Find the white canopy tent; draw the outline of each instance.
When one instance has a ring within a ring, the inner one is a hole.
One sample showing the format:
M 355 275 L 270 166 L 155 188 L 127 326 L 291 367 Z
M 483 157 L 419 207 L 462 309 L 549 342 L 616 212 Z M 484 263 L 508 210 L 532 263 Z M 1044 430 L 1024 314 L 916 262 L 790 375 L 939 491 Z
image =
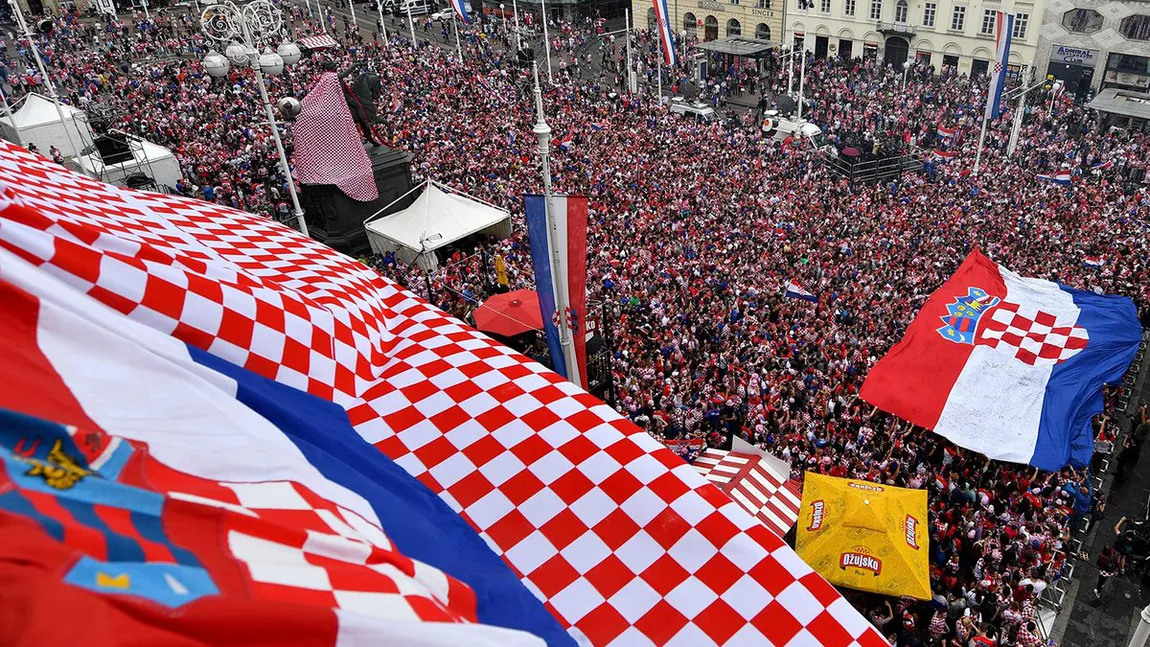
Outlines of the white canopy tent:
M 364 223 L 372 250 L 378 254 L 394 251 L 398 260 L 407 264 L 416 264 L 425 270 L 434 270 L 439 266 L 435 250 L 475 234 L 482 234 L 498 238 L 508 238 L 511 233 L 510 213 L 434 181 L 427 180 L 379 211 Z M 420 188 L 424 189 L 411 206 L 394 214 L 381 216 L 387 209 Z
M 16 126 L 19 130 L 20 140 L 16 136 L 9 118 L 0 119 L 0 127 L 6 140 L 13 142 L 22 141 L 26 144 L 34 143 L 43 154 L 48 154 L 51 146 L 58 148 L 65 157 L 75 157 L 81 152 L 73 149 L 73 144 L 81 150 L 93 144 L 93 136 L 85 112 L 74 107 L 61 103 L 65 124 L 61 125 L 57 111 L 51 99 L 35 93 L 30 93 L 25 98 L 19 109 L 15 109 L 13 116 Z M 67 132 L 71 132 L 72 144 L 70 144 Z
M 124 133 L 114 132 L 110 136 L 124 139 L 130 148 L 133 159 L 114 164 L 105 164 L 98 152 L 94 150 L 90 154 L 81 156 L 78 162 L 85 172 L 108 183 L 122 185 L 127 177 L 139 172 L 150 177 L 159 185 L 174 187 L 182 175 L 179 163 L 171 150 L 148 141 Z

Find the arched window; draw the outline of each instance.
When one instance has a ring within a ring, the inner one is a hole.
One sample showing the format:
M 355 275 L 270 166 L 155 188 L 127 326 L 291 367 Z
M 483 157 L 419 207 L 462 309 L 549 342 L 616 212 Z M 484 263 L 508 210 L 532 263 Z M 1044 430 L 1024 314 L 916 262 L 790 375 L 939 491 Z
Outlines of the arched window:
M 658 29 L 658 21 L 655 9 L 653 8 L 649 8 L 647 14 L 648 29 L 653 32 Z
M 708 15 L 704 20 L 705 31 L 704 40 L 709 41 L 714 40 L 718 38 L 718 21 L 716 17 L 712 15 Z
M 906 23 L 908 14 L 908 4 L 906 0 L 898 0 L 895 11 L 895 22 L 900 23 Z
M 684 15 L 683 22 L 683 28 L 687 33 L 689 38 L 697 38 L 697 30 L 698 22 L 696 17 L 693 13 L 689 12 Z
M 769 41 L 771 37 L 770 27 L 764 23 L 760 23 L 756 26 L 755 37 L 757 40 Z
M 726 34 L 728 37 L 737 36 L 741 35 L 741 26 L 738 20 L 734 19 L 730 19 L 727 24 L 727 29 Z

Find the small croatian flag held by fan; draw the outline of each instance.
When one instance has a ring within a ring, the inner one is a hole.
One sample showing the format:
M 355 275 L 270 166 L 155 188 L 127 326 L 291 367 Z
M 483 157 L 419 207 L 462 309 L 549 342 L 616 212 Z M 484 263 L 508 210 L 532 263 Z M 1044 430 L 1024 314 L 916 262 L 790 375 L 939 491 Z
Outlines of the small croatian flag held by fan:
M 814 303 L 818 303 L 818 297 L 799 286 L 798 284 L 793 281 L 788 281 L 785 290 L 785 295 L 787 298 L 800 299 Z
M 1038 174 L 1038 179 L 1052 182 L 1060 185 L 1067 186 L 1072 183 L 1071 172 L 1064 170 L 1063 171 L 1059 171 L 1053 174 Z
M 955 128 L 949 128 L 939 125 L 936 129 L 937 135 L 941 138 L 952 138 L 955 134 Z
M 1141 329 L 1134 304 L 1129 298 L 1082 291 L 1049 281 L 1023 277 L 993 262 L 976 249 L 966 258 L 956 273 L 929 298 L 898 343 L 870 370 L 859 397 L 884 410 L 945 437 L 958 445 L 998 460 L 1026 463 L 1051 472 L 1069 464 L 1079 467 L 1089 464 L 1093 451 L 1092 418 L 1103 410 L 1102 386 L 1121 380 L 1141 342 Z
M 1000 107 L 1006 76 L 1009 58 L 1010 46 L 1015 16 L 998 10 L 996 18 L 995 34 L 996 38 L 996 53 L 988 91 L 988 98 L 985 113 L 985 119 L 990 120 L 998 118 L 1000 114 Z
M 554 370 L 575 384 L 582 386 L 586 363 L 586 287 L 587 261 L 586 240 L 588 200 L 585 196 L 551 196 L 551 216 L 556 220 L 557 240 L 553 242 L 548 222 L 544 195 L 524 195 L 524 204 L 536 286 L 544 329 Z M 576 366 L 570 366 L 565 356 L 558 327 L 564 323 L 556 308 L 562 294 L 566 294 L 569 309 L 565 322 L 574 344 Z M 558 276 L 553 272 L 552 259 L 556 251 L 557 244 L 559 261 Z
M 454 10 L 465 24 L 471 24 L 468 7 L 466 0 L 451 0 L 451 4 Z
M 667 2 L 666 0 L 653 0 L 653 3 L 659 29 L 659 33 L 661 45 L 664 55 L 664 61 L 666 65 L 671 66 L 675 65 L 677 61 L 674 36 L 671 27 Z

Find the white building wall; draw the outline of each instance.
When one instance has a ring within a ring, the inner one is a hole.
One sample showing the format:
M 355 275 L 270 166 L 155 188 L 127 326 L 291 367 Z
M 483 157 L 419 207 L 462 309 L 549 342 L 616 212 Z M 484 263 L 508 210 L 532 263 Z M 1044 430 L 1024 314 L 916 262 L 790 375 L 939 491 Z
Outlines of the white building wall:
M 1139 75 L 1115 70 L 1108 76 L 1106 68 L 1111 54 L 1123 54 L 1150 58 L 1150 40 L 1133 40 L 1122 35 L 1121 26 L 1124 19 L 1138 15 L 1150 15 L 1150 2 L 1136 1 L 1074 0 L 1049 0 L 1045 19 L 1038 44 L 1036 60 L 1040 74 L 1062 72 L 1052 67 L 1069 64 L 1088 66 L 1094 71 L 1091 86 L 1096 90 L 1104 84 L 1108 86 L 1119 85 L 1144 91 L 1150 89 L 1150 74 Z M 1101 16 L 1101 23 L 1094 22 L 1088 27 L 1089 33 L 1069 29 L 1073 24 L 1067 14 L 1076 9 L 1093 10 Z
M 925 0 L 907 0 L 906 23 L 896 23 L 897 0 L 882 0 L 878 20 L 872 19 L 871 0 L 854 0 L 854 16 L 845 13 L 851 0 L 829 0 L 829 12 L 822 11 L 827 5 L 827 0 L 814 0 L 814 8 L 799 10 L 798 0 L 788 0 L 786 28 L 790 34 L 804 34 L 805 46 L 812 51 L 815 47 L 815 36 L 826 36 L 830 41 L 829 56 L 838 56 L 842 50 L 840 40 L 852 42 L 851 56 L 861 56 L 865 45 L 874 45 L 877 57 L 884 58 L 886 38 L 897 34 L 889 29 L 880 32 L 880 23 L 897 30 L 914 31 L 901 36 L 909 40 L 909 53 L 912 60 L 919 53 L 930 53 L 930 62 L 939 70 L 946 56 L 956 57 L 959 73 L 969 73 L 975 60 L 991 62 L 995 46 L 994 34 L 982 34 L 984 10 L 1003 10 L 1026 15 L 1027 23 L 1024 37 L 1013 39 L 1010 60 L 1011 65 L 1032 65 L 1035 58 L 1042 18 L 1046 11 L 1047 0 L 1011 3 L 985 0 L 934 0 L 934 26 L 924 24 L 924 11 L 929 3 Z M 955 6 L 964 7 L 965 16 L 960 30 L 951 29 Z

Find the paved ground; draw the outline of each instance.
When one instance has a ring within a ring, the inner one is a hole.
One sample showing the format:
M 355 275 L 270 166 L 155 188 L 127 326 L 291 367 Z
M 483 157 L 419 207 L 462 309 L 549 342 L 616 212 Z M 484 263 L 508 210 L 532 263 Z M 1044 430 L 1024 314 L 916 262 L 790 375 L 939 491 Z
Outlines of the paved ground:
M 1076 585 L 1068 589 L 1061 620 L 1053 634 L 1056 639 L 1061 632 L 1061 647 L 1125 647 L 1137 625 L 1139 612 L 1150 603 L 1150 587 L 1143 585 L 1140 574 L 1128 571 L 1126 575 L 1111 578 L 1106 584 L 1100 598 L 1094 596 L 1093 590 L 1097 582 L 1098 570 L 1094 565 L 1101 550 L 1115 541 L 1114 526 L 1122 517 L 1144 519 L 1147 515 L 1148 498 L 1150 494 L 1150 457 L 1142 456 L 1140 462 L 1127 476 L 1123 485 L 1111 493 L 1105 519 L 1099 522 L 1084 539 L 1083 550 L 1089 551 L 1089 560 L 1078 562 L 1075 572 Z M 1143 399 L 1150 400 L 1150 382 L 1147 378 L 1150 362 L 1148 357 L 1143 363 L 1141 374 L 1134 388 L 1137 394 L 1131 408 Z M 1116 465 L 1112 465 L 1103 476 L 1105 489 L 1111 486 Z

